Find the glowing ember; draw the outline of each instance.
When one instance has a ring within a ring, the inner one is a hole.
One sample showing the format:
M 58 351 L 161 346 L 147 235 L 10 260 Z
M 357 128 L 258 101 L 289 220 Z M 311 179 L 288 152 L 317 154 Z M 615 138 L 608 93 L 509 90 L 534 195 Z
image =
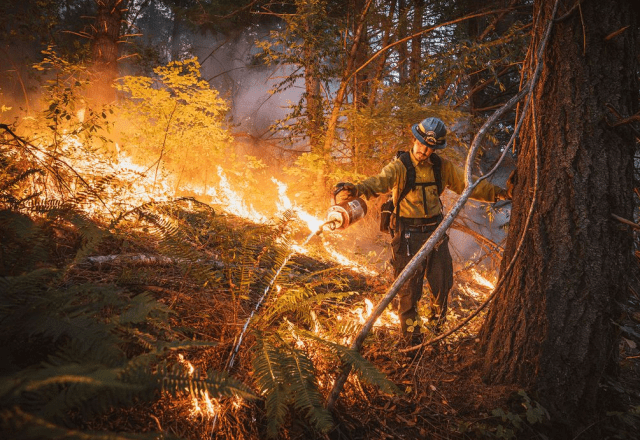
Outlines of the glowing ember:
M 331 256 L 334 260 L 340 264 L 350 268 L 356 272 L 371 276 L 377 276 L 378 273 L 348 258 L 341 254 L 325 241 L 323 241 L 325 249 Z
M 214 417 L 220 412 L 220 404 L 218 400 L 210 398 L 207 390 L 200 394 L 201 400 L 195 395 L 189 387 L 184 390 L 191 393 L 191 401 L 192 405 L 191 412 L 192 417 L 200 416 L 207 417 Z M 179 362 L 186 366 L 189 371 L 189 376 L 193 377 L 195 370 L 194 366 L 190 362 L 186 360 L 182 354 L 178 354 L 178 358 Z
M 495 287 L 494 283 L 493 283 L 488 280 L 478 272 L 474 270 L 473 269 L 472 274 L 473 278 L 475 282 L 489 289 L 493 290 Z

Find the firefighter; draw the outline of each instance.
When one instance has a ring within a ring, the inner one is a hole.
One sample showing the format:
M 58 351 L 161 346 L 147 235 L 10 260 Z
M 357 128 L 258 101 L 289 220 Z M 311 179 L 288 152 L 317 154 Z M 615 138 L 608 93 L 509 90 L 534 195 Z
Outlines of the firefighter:
M 443 218 L 443 206 L 439 197 L 445 187 L 459 194 L 465 189 L 464 171 L 433 152 L 446 148 L 446 125 L 438 118 L 430 117 L 412 126 L 413 144 L 410 151 L 400 154 L 383 168 L 381 172 L 356 184 L 341 182 L 334 191 L 337 204 L 358 197 L 363 197 L 368 200 L 391 191 L 395 215 L 391 215 L 392 246 L 393 254 L 391 262 L 394 270 L 394 277 L 398 276 L 431 235 Z M 422 294 L 425 275 L 431 292 L 430 304 L 427 325 L 433 333 L 439 333 L 446 319 L 448 295 L 453 283 L 453 266 L 448 244 L 447 234 L 435 247 L 398 293 L 398 313 L 404 340 L 414 345 L 421 342 L 423 329 L 418 314 L 417 306 Z M 477 185 L 470 197 L 480 201 L 494 202 L 511 198 L 507 191 L 484 180 Z M 404 188 L 411 179 L 407 180 L 415 170 L 413 185 L 404 192 Z

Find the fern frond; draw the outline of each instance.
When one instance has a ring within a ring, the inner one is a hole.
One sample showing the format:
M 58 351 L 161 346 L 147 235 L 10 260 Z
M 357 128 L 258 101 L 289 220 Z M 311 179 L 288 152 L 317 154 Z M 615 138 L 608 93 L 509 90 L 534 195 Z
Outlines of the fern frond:
M 286 289 L 266 311 L 260 318 L 268 323 L 274 319 L 288 312 L 293 312 L 300 313 L 309 311 L 313 305 L 320 304 L 327 300 L 335 299 L 340 300 L 352 296 L 355 292 L 332 292 L 320 294 L 306 286 L 294 286 Z
M 287 359 L 286 365 L 288 376 L 291 381 L 291 392 L 295 408 L 305 413 L 316 429 L 324 433 L 328 432 L 333 426 L 333 420 L 330 413 L 323 405 L 323 399 L 318 389 L 314 366 L 311 361 L 304 352 L 294 348 L 290 348 L 290 355 Z
M 210 396 L 215 398 L 236 396 L 251 400 L 257 398 L 251 389 L 225 372 L 210 370 L 203 374 L 196 368 L 192 373 L 189 368 L 182 364 L 175 364 L 169 367 L 165 362 L 159 366 L 155 375 L 161 382 L 162 390 L 176 396 L 187 392 L 191 395 L 197 397 L 201 397 L 205 395 L 205 391 Z
M 265 398 L 267 426 L 267 432 L 270 437 L 276 436 L 279 428 L 283 423 L 287 413 L 289 404 L 306 415 L 315 428 L 322 432 L 327 432 L 333 425 L 332 417 L 323 405 L 323 400 L 318 388 L 313 364 L 305 353 L 290 346 L 281 339 L 271 342 L 268 338 L 258 335 L 252 364 L 256 383 L 260 392 Z
M 289 390 L 286 379 L 286 374 L 281 364 L 281 359 L 285 356 L 278 348 L 260 335 L 257 337 L 252 364 L 254 373 L 254 379 L 258 387 L 259 393 L 265 396 L 266 405 L 267 432 L 269 437 L 276 437 L 279 428 L 283 423 L 288 411 Z
M 402 391 L 371 363 L 364 358 L 357 350 L 326 340 L 317 336 L 311 332 L 301 329 L 296 329 L 296 333 L 309 339 L 313 340 L 326 347 L 333 353 L 339 357 L 341 361 L 352 366 L 354 370 L 358 373 L 365 382 L 378 387 L 385 393 L 400 395 Z

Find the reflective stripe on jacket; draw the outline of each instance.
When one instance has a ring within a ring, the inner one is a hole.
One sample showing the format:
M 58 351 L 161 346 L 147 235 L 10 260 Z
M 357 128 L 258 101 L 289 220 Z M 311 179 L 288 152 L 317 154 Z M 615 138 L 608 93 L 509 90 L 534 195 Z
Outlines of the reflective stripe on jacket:
M 374 198 L 391 191 L 395 204 L 405 182 L 407 171 L 401 160 L 396 158 L 384 167 L 378 175 L 372 176 L 356 184 L 359 194 L 368 199 Z M 442 207 L 436 185 L 423 187 L 416 185 L 415 189 L 409 192 L 400 204 L 400 217 L 417 218 L 431 217 L 442 213 Z M 441 171 L 443 188 L 447 188 L 459 194 L 464 190 L 465 184 L 463 170 L 455 166 L 449 161 L 441 157 L 442 161 Z M 495 202 L 499 193 L 503 192 L 503 190 L 483 179 L 469 196 L 477 201 Z M 433 166 L 429 160 L 419 164 L 411 151 L 411 159 L 416 169 L 416 183 L 435 182 Z

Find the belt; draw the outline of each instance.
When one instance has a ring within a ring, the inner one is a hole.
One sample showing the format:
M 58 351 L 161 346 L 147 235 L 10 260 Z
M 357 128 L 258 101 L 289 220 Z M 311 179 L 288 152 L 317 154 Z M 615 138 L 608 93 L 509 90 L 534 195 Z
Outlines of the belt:
M 400 218 L 400 223 L 404 226 L 405 230 L 416 232 L 426 232 L 432 230 L 441 222 L 443 218 L 442 214 L 426 218 Z

